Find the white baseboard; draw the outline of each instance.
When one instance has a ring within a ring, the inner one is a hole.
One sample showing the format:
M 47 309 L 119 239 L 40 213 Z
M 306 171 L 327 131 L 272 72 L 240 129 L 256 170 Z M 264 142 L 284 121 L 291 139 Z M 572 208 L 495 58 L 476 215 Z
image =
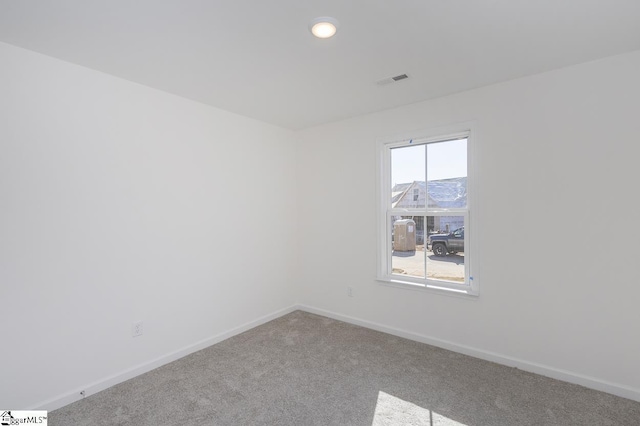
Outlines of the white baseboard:
M 138 365 L 113 375 L 99 380 L 45 401 L 34 405 L 31 409 L 52 411 L 82 399 L 80 392 L 85 390 L 85 397 L 96 393 L 212 345 L 297 310 L 301 310 L 372 329 L 467 355 L 556 379 L 565 381 L 633 400 L 640 401 L 640 390 L 563 370 L 502 355 L 407 331 L 387 326 L 377 323 L 305 305 L 294 305 L 261 317 L 222 333 L 205 339 L 183 348 Z
M 80 393 L 83 389 L 85 392 L 85 397 L 91 395 L 171 362 L 215 344 L 241 333 L 277 318 L 297 310 L 299 306 L 295 305 L 261 317 L 222 333 L 202 340 L 193 344 L 128 369 L 113 375 L 85 385 L 77 389 L 58 396 L 34 405 L 31 409 L 52 411 L 79 400 L 83 398 Z
M 297 309 L 311 313 L 320 315 L 367 328 L 416 341 L 470 356 L 523 370 L 529 372 L 575 384 L 640 402 L 640 389 L 637 389 L 560 369 L 522 360 L 499 354 L 439 339 L 361 319 L 305 305 L 298 305 Z

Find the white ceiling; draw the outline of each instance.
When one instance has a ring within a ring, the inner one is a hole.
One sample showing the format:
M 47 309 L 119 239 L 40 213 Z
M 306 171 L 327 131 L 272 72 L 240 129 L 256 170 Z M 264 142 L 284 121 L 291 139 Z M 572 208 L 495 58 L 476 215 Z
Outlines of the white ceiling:
M 457 92 L 633 50 L 640 50 L 640 0 L 139 0 L 1 0 L 0 5 L 0 41 L 22 47 L 253 118 L 292 129 L 299 129 Z M 313 39 L 308 30 L 308 22 L 317 16 L 332 16 L 340 21 L 341 27 L 333 40 Z M 409 74 L 410 79 L 384 86 L 375 85 L 377 80 L 403 73 Z

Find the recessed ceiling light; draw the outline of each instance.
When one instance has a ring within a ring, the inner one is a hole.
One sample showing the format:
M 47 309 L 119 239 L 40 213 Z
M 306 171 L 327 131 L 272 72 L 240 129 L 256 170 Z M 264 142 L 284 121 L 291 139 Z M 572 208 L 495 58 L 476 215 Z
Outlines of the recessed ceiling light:
M 332 37 L 337 31 L 339 23 L 335 18 L 327 17 L 320 17 L 312 20 L 309 26 L 311 33 L 315 36 L 323 39 Z

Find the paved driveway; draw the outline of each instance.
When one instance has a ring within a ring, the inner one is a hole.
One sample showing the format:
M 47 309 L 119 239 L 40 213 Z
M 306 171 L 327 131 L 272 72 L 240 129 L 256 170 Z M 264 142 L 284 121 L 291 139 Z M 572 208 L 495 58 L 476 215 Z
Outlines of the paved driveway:
M 413 276 L 424 277 L 425 261 L 427 269 L 427 277 L 460 282 L 464 282 L 464 253 L 451 254 L 442 257 L 436 256 L 430 251 L 424 251 L 422 246 L 418 246 L 416 251 L 402 252 L 394 251 L 392 257 L 392 267 L 395 273 L 399 273 Z

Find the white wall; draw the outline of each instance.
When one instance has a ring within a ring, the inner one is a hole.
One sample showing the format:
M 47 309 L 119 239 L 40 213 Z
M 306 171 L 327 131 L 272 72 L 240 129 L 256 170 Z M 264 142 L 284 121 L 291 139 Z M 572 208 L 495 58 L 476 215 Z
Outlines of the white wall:
M 640 400 L 640 340 L 638 336 L 640 288 L 637 281 L 638 250 L 637 201 L 640 176 L 637 153 L 640 88 L 640 52 L 628 54 L 306 130 L 299 133 L 298 160 L 299 214 L 301 219 L 298 281 L 302 287 L 301 303 L 322 312 L 384 326 L 476 354 L 589 385 Z M 476 122 L 479 207 L 473 211 L 478 225 L 473 235 L 478 246 L 476 279 L 480 280 L 480 298 L 473 300 L 386 286 L 376 282 L 376 140 L 381 138 L 468 121 Z M 347 297 L 346 286 L 353 286 L 354 298 Z
M 121 380 L 123 372 L 292 306 L 297 301 L 290 267 L 295 248 L 294 140 L 291 132 L 41 55 L 0 43 L 0 324 L 2 385 L 0 389 L 0 407 L 18 409 L 37 407 L 51 408 L 72 401 L 82 387 Z M 143 319 L 145 335 L 131 338 L 131 323 Z

